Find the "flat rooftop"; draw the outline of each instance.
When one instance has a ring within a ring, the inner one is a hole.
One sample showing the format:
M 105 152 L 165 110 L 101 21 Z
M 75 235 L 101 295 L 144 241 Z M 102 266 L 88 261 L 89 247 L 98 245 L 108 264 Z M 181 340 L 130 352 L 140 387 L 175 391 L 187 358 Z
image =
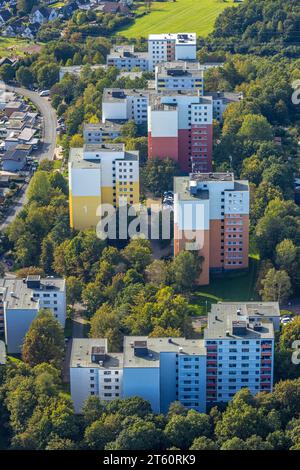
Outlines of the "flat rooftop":
M 250 326 L 252 324 L 248 316 L 243 314 L 246 312 L 240 311 L 237 307 L 232 308 L 228 305 L 223 305 L 222 302 L 214 305 L 212 310 L 208 315 L 208 325 L 204 332 L 204 339 L 207 340 L 224 339 L 228 340 L 233 339 L 274 339 L 274 326 L 272 320 L 263 317 L 259 318 L 259 322 L 260 326 L 256 329 Z M 235 325 L 240 330 L 234 330 Z
M 114 58 L 114 59 L 121 58 L 119 59 L 135 58 L 148 59 L 148 52 L 139 52 L 134 50 L 134 46 L 130 45 L 122 45 L 120 46 L 116 46 L 111 49 L 109 55 L 108 53 L 107 59 Z
M 165 33 L 161 34 L 150 34 L 148 38 L 149 38 L 149 41 L 170 40 L 172 40 L 176 42 L 176 44 L 183 44 L 196 45 L 196 33 Z
M 104 131 L 102 132 L 115 131 L 120 131 L 121 129 L 121 125 L 112 121 L 106 120 L 105 124 L 101 122 L 97 123 L 85 123 L 84 126 L 84 131 L 87 132 Z
M 107 351 L 107 339 L 99 338 L 96 339 L 92 338 L 74 338 L 72 341 L 72 347 L 70 361 L 70 366 L 75 368 L 80 367 L 103 369 L 117 369 L 123 367 L 123 353 L 110 353 L 106 352 L 104 361 L 103 362 L 103 366 L 96 362 L 92 362 L 92 349 L 95 348 L 104 348 L 104 351 Z
M 197 188 L 197 183 L 222 182 L 232 182 L 232 187 L 227 189 L 230 191 L 249 191 L 249 186 L 248 181 L 244 180 L 234 180 L 234 176 L 233 173 L 197 173 L 193 174 L 190 174 L 190 176 L 176 177 L 174 179 L 174 191 L 178 196 L 178 200 L 186 200 L 195 201 L 196 198 L 200 200 L 209 198 L 209 190 Z M 194 194 L 191 191 L 193 188 L 198 190 Z
M 254 301 L 250 302 L 220 302 L 216 304 L 212 304 L 211 308 L 211 312 L 214 313 L 215 311 L 224 315 L 230 314 L 240 310 L 242 315 L 252 316 L 259 317 L 280 317 L 280 310 L 278 302 L 263 302 Z
M 124 151 L 124 144 L 105 144 L 105 146 L 112 146 L 112 149 L 100 147 L 104 144 L 85 144 L 84 148 L 71 148 L 69 155 L 69 162 L 72 168 L 91 169 L 101 168 L 101 157 L 97 158 L 84 158 L 84 151 L 95 152 L 104 153 L 124 152 L 124 158 L 114 158 L 114 160 L 137 161 L 139 160 L 139 151 Z M 123 147 L 117 147 L 120 145 Z
M 153 338 L 145 336 L 124 336 L 124 367 L 146 367 L 148 368 L 159 367 L 160 359 L 160 353 L 167 352 L 175 352 L 179 354 L 193 356 L 206 355 L 206 351 L 203 340 L 179 338 Z M 134 353 L 133 343 L 138 342 L 143 347 L 145 341 L 147 345 L 148 354 L 144 356 L 136 356 Z
M 127 97 L 128 96 L 142 97 L 146 97 L 148 96 L 150 92 L 149 90 L 139 89 L 133 89 L 113 88 L 105 88 L 103 92 L 103 96 L 102 101 L 105 102 L 120 102 L 124 101 Z
M 0 288 L 3 295 L 3 301 L 7 303 L 7 308 L 14 309 L 36 309 L 38 302 L 38 298 L 34 299 L 32 296 L 33 292 L 49 291 L 50 292 L 60 291 L 64 290 L 65 284 L 65 280 L 61 278 L 42 278 L 40 281 L 40 288 L 36 288 L 28 287 L 26 282 L 22 279 L 17 279 L 0 278 Z
M 173 61 L 171 62 L 161 63 L 156 66 L 156 73 L 161 77 L 180 76 L 186 77 L 187 76 L 195 76 L 199 77 L 199 76 L 203 77 L 203 70 L 200 65 L 199 61 Z

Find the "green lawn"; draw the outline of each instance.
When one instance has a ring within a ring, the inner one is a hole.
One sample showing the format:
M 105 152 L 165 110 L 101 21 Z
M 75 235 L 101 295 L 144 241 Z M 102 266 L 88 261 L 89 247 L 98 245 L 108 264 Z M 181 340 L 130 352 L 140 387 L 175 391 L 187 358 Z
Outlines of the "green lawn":
M 26 39 L 14 38 L 4 37 L 0 37 L 0 58 L 5 57 L 10 57 L 23 56 L 28 53 L 29 54 L 40 51 L 40 45 L 32 42 Z
M 122 35 L 129 38 L 145 37 L 149 34 L 164 33 L 187 32 L 195 32 L 200 36 L 206 36 L 212 31 L 216 17 L 227 7 L 235 5 L 233 0 L 175 0 L 177 1 L 157 2 L 153 2 L 150 13 L 136 19 L 134 24 L 121 30 L 118 34 Z M 147 7 L 143 6 L 139 6 L 137 10 L 138 15 L 144 13 Z
M 212 278 L 209 286 L 199 287 L 193 296 L 190 305 L 195 315 L 205 315 L 210 309 L 211 304 L 220 301 L 244 301 L 257 300 L 258 297 L 254 289 L 257 275 L 259 261 L 254 258 L 250 258 L 249 271 L 244 273 L 237 273 L 227 274 L 223 276 Z

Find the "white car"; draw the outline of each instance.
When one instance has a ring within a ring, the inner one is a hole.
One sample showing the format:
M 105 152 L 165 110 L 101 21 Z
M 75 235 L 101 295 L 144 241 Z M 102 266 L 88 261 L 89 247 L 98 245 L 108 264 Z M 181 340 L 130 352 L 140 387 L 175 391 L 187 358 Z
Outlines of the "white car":
M 292 318 L 288 316 L 285 316 L 281 318 L 281 324 L 285 325 L 286 324 L 290 323 L 292 320 Z

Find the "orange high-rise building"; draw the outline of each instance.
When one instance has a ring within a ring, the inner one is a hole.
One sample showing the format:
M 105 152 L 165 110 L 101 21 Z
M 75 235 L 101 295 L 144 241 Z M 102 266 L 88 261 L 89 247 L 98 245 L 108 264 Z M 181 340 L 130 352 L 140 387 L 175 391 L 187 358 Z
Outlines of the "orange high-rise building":
M 248 267 L 249 235 L 249 186 L 248 181 L 235 180 L 233 173 L 196 173 L 186 177 L 174 177 L 174 256 L 183 250 L 197 250 L 203 258 L 202 271 L 198 280 L 199 285 L 208 285 L 210 272 L 220 272 L 235 269 L 243 269 Z

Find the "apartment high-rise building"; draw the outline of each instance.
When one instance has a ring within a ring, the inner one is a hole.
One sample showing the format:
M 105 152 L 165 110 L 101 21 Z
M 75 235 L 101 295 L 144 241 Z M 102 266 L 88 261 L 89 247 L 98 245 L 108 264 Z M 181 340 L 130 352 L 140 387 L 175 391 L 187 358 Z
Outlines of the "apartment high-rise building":
M 203 257 L 202 270 L 198 282 L 200 286 L 209 284 L 210 272 L 217 271 L 228 271 L 234 269 L 248 268 L 249 234 L 249 181 L 235 180 L 232 173 L 198 173 L 185 177 L 174 177 L 174 255 L 178 254 L 180 251 L 192 249 L 197 251 Z
M 203 69 L 198 61 L 174 61 L 172 62 L 159 63 L 155 68 L 155 88 L 157 92 L 167 90 L 181 91 L 188 90 L 194 90 L 199 91 L 200 96 L 204 94 L 204 88 Z
M 68 166 L 69 170 L 69 188 L 70 222 L 71 227 L 80 230 L 96 226 L 100 219 L 99 214 L 97 216 L 97 210 L 101 204 L 110 204 L 116 208 L 122 203 L 126 203 L 131 205 L 139 202 L 139 151 L 126 151 L 124 144 L 103 144 L 85 144 L 83 148 L 71 148 L 70 153 Z
M 124 122 L 132 119 L 137 124 L 147 123 L 147 111 L 149 99 L 149 95 L 152 91 L 137 89 L 138 90 L 124 89 L 112 89 L 106 88 L 103 93 L 102 104 L 102 122 L 111 121 Z
M 101 400 L 108 401 L 118 398 L 122 396 L 123 376 L 123 354 L 119 353 L 108 353 L 107 339 L 74 338 L 72 341 L 72 349 L 70 361 L 70 382 L 71 394 L 74 404 L 75 413 L 80 413 L 85 400 L 90 396 L 98 396 Z
M 118 45 L 113 47 L 107 57 L 107 66 L 109 67 L 113 66 L 121 70 L 131 71 L 135 68 L 138 68 L 142 71 L 148 71 L 149 67 L 148 54 L 147 52 L 135 52 L 133 45 Z
M 153 158 L 157 157 L 162 159 L 166 158 L 170 158 L 179 164 L 182 171 L 189 172 L 210 172 L 212 167 L 213 125 L 213 106 L 211 98 L 200 96 L 199 92 L 178 92 L 166 91 L 151 95 L 148 111 L 148 157 Z
M 154 71 L 156 64 L 163 62 L 168 62 L 176 60 L 196 60 L 196 33 L 178 33 L 172 34 L 168 33 L 166 34 L 150 34 L 148 39 L 149 69 L 150 71 Z
M 171 402 L 178 401 L 187 408 L 205 412 L 207 407 L 218 402 L 228 402 L 242 387 L 247 387 L 254 395 L 262 391 L 272 392 L 274 360 L 274 331 L 279 331 L 280 312 L 278 302 L 221 302 L 212 306 L 208 316 L 208 324 L 202 340 L 179 338 L 153 338 L 145 336 L 124 336 L 123 353 L 107 353 L 107 339 L 73 339 L 70 367 L 71 393 L 77 413 L 81 411 L 84 401 L 91 395 L 95 395 L 106 401 L 116 398 L 139 396 L 150 402 L 152 409 L 155 413 L 167 413 Z
M 166 413 L 171 403 L 179 400 L 184 406 L 205 412 L 206 400 L 206 353 L 203 340 L 187 340 L 183 338 L 153 338 L 142 336 L 124 338 L 124 353 L 107 353 L 107 339 L 77 339 L 73 340 L 70 368 L 71 392 L 76 412 L 80 412 L 83 402 L 91 395 L 97 395 L 104 400 L 110 400 L 119 396 L 123 398 L 134 396 L 139 396 L 149 401 L 155 413 Z M 93 350 L 104 349 L 101 358 L 93 359 Z
M 35 275 L 30 275 L 23 279 L 10 279 L 8 278 L 0 279 L 0 294 L 1 298 L 0 303 L 2 313 L 1 329 L 4 329 L 5 337 L 8 353 L 12 354 L 16 354 L 20 353 L 24 338 L 32 322 L 36 317 L 40 308 L 46 308 L 51 310 L 54 316 L 61 324 L 64 328 L 66 316 L 66 288 L 64 279 L 51 277 L 45 278 Z
M 204 337 L 207 354 L 206 379 L 206 398 L 207 404 L 230 401 L 238 390 L 247 387 L 253 395 L 261 392 L 271 392 L 273 384 L 274 352 L 274 325 L 272 318 L 276 321 L 280 318 L 279 307 L 277 303 L 222 303 L 214 304 L 208 316 L 208 325 L 204 332 Z

